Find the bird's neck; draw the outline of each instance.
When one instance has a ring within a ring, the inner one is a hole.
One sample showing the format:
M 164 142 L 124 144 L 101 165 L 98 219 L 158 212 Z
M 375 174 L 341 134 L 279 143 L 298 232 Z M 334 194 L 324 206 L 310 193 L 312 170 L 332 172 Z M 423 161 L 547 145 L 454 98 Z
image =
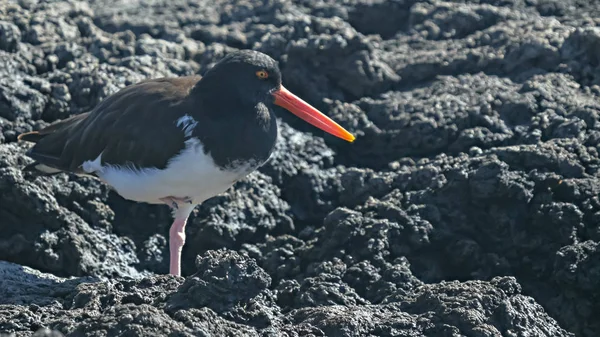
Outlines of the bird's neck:
M 219 83 L 215 84 L 200 81 L 192 90 L 190 97 L 192 98 L 194 104 L 203 109 L 202 113 L 205 113 L 216 119 L 226 119 L 234 117 L 241 118 L 248 114 L 241 114 L 240 111 L 248 111 L 257 104 L 249 100 L 240 98 L 242 93 L 236 92 L 237 89 L 228 87 Z
M 219 147 L 219 152 L 212 152 L 213 158 L 219 166 L 227 167 L 232 161 L 250 161 L 263 162 L 268 159 L 274 148 L 277 136 L 277 122 L 272 107 L 272 103 L 248 99 L 248 93 L 237 93 L 226 88 L 222 88 L 217 85 L 198 84 L 190 94 L 190 103 L 188 110 L 192 114 L 202 114 L 203 123 L 198 125 L 194 132 L 194 136 L 198 137 L 208 150 Z

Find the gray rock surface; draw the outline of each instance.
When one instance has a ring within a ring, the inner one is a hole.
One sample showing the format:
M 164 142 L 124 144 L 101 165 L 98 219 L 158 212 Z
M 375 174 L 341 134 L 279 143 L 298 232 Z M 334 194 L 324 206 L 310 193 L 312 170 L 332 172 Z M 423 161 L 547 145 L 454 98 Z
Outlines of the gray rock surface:
M 524 0 L 387 0 L 217 1 L 157 0 L 142 6 L 129 0 L 59 1 L 44 0 L 26 1 L 0 1 L 0 336 L 15 336 L 573 336 L 600 336 L 600 232 L 597 221 L 600 214 L 600 102 L 600 5 L 592 1 Z M 183 278 L 164 275 L 168 268 L 168 231 L 171 219 L 168 208 L 125 201 L 97 180 L 63 174 L 38 178 L 20 170 L 31 161 L 24 154 L 29 145 L 16 143 L 17 135 L 91 108 L 118 89 L 146 78 L 202 73 L 230 51 L 249 47 L 269 54 L 280 62 L 286 86 L 359 136 L 352 145 L 325 134 L 284 111 L 279 111 L 281 135 L 275 155 L 265 166 L 224 193 L 197 207 L 190 219 L 183 253 Z

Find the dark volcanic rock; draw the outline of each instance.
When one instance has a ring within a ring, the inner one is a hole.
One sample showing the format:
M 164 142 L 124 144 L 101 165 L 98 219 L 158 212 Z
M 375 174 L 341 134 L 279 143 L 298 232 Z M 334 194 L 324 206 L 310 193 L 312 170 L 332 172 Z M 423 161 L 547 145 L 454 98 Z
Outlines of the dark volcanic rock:
M 383 0 L 217 1 L 157 0 L 139 7 L 126 0 L 64 1 L 41 0 L 0 2 L 0 231 L 0 303 L 0 332 L 20 336 L 361 336 L 598 336 L 600 332 L 596 317 L 600 309 L 599 259 L 600 173 L 600 57 L 599 5 L 592 1 L 525 0 L 445 1 Z M 272 159 L 255 173 L 195 209 L 189 220 L 183 256 L 183 279 L 164 275 L 168 269 L 168 233 L 172 220 L 169 208 L 125 201 L 98 180 L 62 174 L 42 178 L 20 170 L 32 160 L 23 155 L 29 145 L 16 143 L 17 135 L 89 110 L 121 88 L 147 78 L 203 73 L 229 52 L 246 48 L 264 51 L 279 61 L 287 87 L 359 136 L 353 144 L 334 138 L 278 108 L 281 136 Z
M 0 256 L 3 260 L 16 261 L 61 276 L 69 275 L 128 276 L 139 274 L 131 265 L 137 262 L 134 243 L 128 238 L 118 237 L 106 229 L 106 223 L 112 219 L 110 210 L 93 199 L 95 194 L 101 194 L 104 187 L 95 181 L 87 185 L 85 180 L 70 183 L 65 177 L 40 177 L 33 181 L 27 180 L 15 166 L 24 161 L 22 146 L 13 143 L 0 148 L 0 226 L 3 230 L 3 237 L 0 241 Z M 100 227 L 95 230 L 91 227 Z
M 281 314 L 272 302 L 274 295 L 268 289 L 268 276 L 253 260 L 231 251 L 222 250 L 210 252 L 198 259 L 198 273 L 184 281 L 171 276 L 152 276 L 136 280 L 100 281 L 89 279 L 66 280 L 8 263 L 0 263 L 0 293 L 3 299 L 0 314 L 13 320 L 0 320 L 0 329 L 13 332 L 17 336 L 26 336 L 37 330 L 37 335 L 72 336 L 128 334 L 134 336 L 161 336 L 169 334 L 188 336 L 230 335 L 241 336 L 280 335 L 344 336 L 372 334 L 376 335 L 469 334 L 492 336 L 508 331 L 517 334 L 531 332 L 538 336 L 573 336 L 555 324 L 535 301 L 521 294 L 521 288 L 514 278 L 495 278 L 491 282 L 473 281 L 464 283 L 454 282 L 435 285 L 421 286 L 409 292 L 396 292 L 387 297 L 384 303 L 376 305 L 358 305 L 351 303 L 303 308 L 289 311 L 287 323 L 283 323 Z M 523 319 L 528 322 L 524 328 Z
M 235 322 L 260 328 L 265 328 L 277 324 L 280 309 L 275 305 L 275 297 L 271 291 L 267 289 L 270 284 L 270 276 L 257 265 L 255 261 L 231 251 L 221 250 L 218 251 L 210 251 L 204 256 L 199 256 L 196 264 L 199 271 L 187 279 L 178 290 L 167 300 L 167 311 L 174 312 L 181 309 L 202 308 L 210 308 L 223 317 Z
M 14 52 L 18 49 L 19 43 L 21 39 L 21 33 L 18 27 L 12 23 L 4 21 L 0 21 L 0 49 L 10 52 Z
M 430 335 L 434 336 L 453 335 L 500 336 L 507 333 L 516 335 L 528 333 L 538 336 L 574 336 L 564 330 L 552 325 L 548 325 L 547 318 L 537 316 L 533 313 L 543 309 L 529 298 L 520 294 L 519 284 L 512 278 L 496 278 L 489 282 L 472 281 L 467 283 L 455 282 L 424 286 L 406 295 L 389 297 L 384 304 L 373 306 L 333 306 L 301 309 L 291 312 L 294 322 L 312 324 L 323 330 L 327 336 L 347 336 L 349 331 L 353 335 L 381 335 L 385 336 L 408 335 Z M 528 321 L 526 333 L 522 326 L 521 319 Z M 516 312 L 519 318 L 515 319 Z

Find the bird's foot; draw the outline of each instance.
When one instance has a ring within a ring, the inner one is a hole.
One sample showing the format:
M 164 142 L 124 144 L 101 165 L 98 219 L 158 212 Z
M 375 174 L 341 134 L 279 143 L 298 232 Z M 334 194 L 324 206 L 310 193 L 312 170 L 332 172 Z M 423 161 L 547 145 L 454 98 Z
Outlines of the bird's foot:
M 185 203 L 190 204 L 192 204 L 193 200 L 192 198 L 188 197 L 178 197 L 168 196 L 170 197 L 166 197 L 159 199 L 163 202 L 168 205 L 175 210 L 179 209 L 179 204 Z

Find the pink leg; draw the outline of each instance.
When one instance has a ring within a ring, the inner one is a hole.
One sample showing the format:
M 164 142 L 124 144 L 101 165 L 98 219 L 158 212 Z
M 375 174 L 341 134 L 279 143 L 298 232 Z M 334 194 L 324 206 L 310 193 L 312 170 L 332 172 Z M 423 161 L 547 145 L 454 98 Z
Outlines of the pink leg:
M 180 276 L 181 270 L 181 257 L 182 249 L 185 243 L 185 226 L 188 218 L 176 218 L 173 223 L 170 229 L 170 236 L 169 240 L 170 248 L 170 274 Z
M 186 236 L 185 235 L 185 227 L 189 216 L 195 205 L 188 203 L 182 203 L 176 202 L 176 205 L 167 204 L 173 208 L 174 221 L 171 226 L 169 231 L 170 265 L 170 274 L 180 276 L 181 272 L 181 257 L 182 249 L 185 243 Z M 172 202 L 172 199 L 168 200 Z

